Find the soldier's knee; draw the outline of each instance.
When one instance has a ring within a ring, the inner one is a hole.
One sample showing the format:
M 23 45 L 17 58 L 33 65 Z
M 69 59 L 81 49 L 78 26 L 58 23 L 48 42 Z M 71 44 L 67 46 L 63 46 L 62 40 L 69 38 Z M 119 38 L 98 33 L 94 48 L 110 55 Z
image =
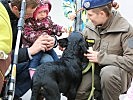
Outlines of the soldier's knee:
M 111 84 L 113 79 L 114 79 L 114 75 L 111 71 L 110 73 L 110 69 L 109 71 L 110 68 L 105 67 L 101 69 L 100 78 L 101 76 L 101 86 L 102 84 L 107 85 Z

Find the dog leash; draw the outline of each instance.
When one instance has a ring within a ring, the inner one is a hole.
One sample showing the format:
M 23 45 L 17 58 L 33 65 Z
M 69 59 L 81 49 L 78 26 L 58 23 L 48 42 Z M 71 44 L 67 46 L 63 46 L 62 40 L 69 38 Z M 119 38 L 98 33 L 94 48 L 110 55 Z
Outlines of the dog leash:
M 89 71 L 90 68 L 92 68 L 92 86 L 90 94 L 87 100 L 91 100 L 92 97 L 92 100 L 96 100 L 94 98 L 94 89 L 95 91 L 94 82 L 94 73 L 95 67 L 95 63 L 89 62 L 89 63 L 86 68 L 82 71 L 82 74 L 84 74 Z M 86 40 L 89 44 L 90 45 L 89 50 L 93 50 L 93 48 L 92 47 L 95 42 L 94 39 L 90 39 Z
M 95 90 L 94 83 L 94 76 L 95 64 L 90 62 L 89 63 L 85 70 L 82 71 L 82 74 L 86 74 L 84 73 L 88 72 L 89 69 L 92 68 L 92 88 L 88 99 L 86 100 L 91 100 L 91 97 L 93 98 L 92 100 L 94 100 L 94 90 Z

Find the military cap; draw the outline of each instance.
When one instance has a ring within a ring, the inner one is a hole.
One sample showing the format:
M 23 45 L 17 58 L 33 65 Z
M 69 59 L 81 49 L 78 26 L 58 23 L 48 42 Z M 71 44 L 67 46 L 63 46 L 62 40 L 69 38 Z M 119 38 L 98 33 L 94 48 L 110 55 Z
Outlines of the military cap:
M 112 2 L 114 0 L 84 0 L 83 4 L 83 8 L 85 8 L 87 10 L 99 7 L 106 5 Z

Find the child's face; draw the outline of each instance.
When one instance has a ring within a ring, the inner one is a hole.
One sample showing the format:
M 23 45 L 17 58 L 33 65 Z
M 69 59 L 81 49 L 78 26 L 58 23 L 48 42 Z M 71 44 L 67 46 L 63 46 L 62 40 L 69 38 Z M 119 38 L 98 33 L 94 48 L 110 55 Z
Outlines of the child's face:
M 48 13 L 49 12 L 44 10 L 39 12 L 38 13 L 36 17 L 37 19 L 41 20 L 46 17 L 47 17 Z

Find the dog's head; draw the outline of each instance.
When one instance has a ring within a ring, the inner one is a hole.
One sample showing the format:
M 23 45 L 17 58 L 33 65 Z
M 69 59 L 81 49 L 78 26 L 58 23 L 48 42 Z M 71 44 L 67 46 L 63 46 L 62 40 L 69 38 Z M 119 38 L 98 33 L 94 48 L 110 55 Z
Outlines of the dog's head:
M 64 39 L 59 39 L 58 42 L 59 44 L 62 48 L 66 48 L 68 44 L 68 39 L 66 38 L 62 38 Z
M 80 59 L 80 61 L 81 61 L 83 66 L 81 67 L 85 67 L 86 66 L 85 61 L 86 63 L 86 56 L 85 58 L 83 54 L 87 52 L 87 47 L 88 49 L 87 44 L 87 43 L 83 37 L 81 33 L 77 32 L 73 32 L 73 34 L 72 32 L 68 38 L 59 39 L 58 41 L 59 45 L 63 48 L 66 48 L 63 53 L 63 57 L 64 56 L 74 57 Z
M 58 42 L 61 47 L 64 48 L 71 50 L 73 50 L 73 52 L 81 50 L 79 51 L 82 51 L 84 53 L 88 52 L 87 51 L 87 47 L 88 49 L 87 44 L 81 33 L 77 32 L 73 32 L 73 34 L 72 32 L 68 38 L 59 39 Z

